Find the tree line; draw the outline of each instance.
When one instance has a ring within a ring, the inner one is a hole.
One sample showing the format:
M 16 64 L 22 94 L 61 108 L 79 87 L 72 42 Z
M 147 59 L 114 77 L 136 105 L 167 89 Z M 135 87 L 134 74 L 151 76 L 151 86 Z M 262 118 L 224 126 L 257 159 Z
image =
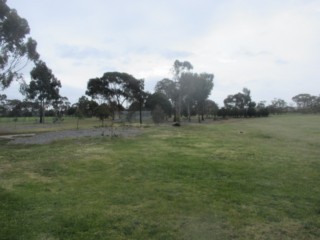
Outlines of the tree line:
M 113 120 L 117 119 L 122 111 L 139 112 L 141 124 L 142 122 L 142 110 L 151 111 L 153 120 L 158 123 L 171 119 L 176 122 L 183 120 L 191 122 L 191 117 L 197 117 L 198 123 L 208 118 L 216 119 L 232 117 L 236 118 L 245 117 L 265 117 L 271 114 L 280 114 L 289 112 L 320 113 L 320 97 L 300 93 L 292 98 L 297 107 L 289 106 L 283 99 L 275 99 L 267 106 L 265 100 L 257 103 L 251 99 L 251 91 L 245 87 L 241 92 L 229 95 L 224 100 L 224 104 L 221 108 L 213 101 L 208 98 L 213 88 L 213 74 L 203 73 L 199 74 L 191 72 L 192 66 L 189 62 L 181 62 L 176 60 L 173 66 L 175 80 L 165 78 L 156 83 L 154 94 L 144 91 L 144 79 L 135 79 L 131 74 L 115 72 L 107 72 L 101 77 L 88 79 L 86 95 L 79 98 L 77 103 L 71 104 L 66 97 L 61 97 L 58 90 L 61 86 L 60 81 L 56 79 L 49 68 L 42 62 L 38 62 L 31 72 L 32 81 L 24 88 L 25 100 L 9 99 L 4 94 L 0 94 L 0 116 L 15 117 L 39 116 L 39 122 L 43 122 L 44 115 L 54 116 L 57 121 L 64 116 L 87 117 L 98 117 L 103 121 L 108 118 Z M 176 71 L 177 65 L 180 69 Z M 175 73 L 179 71 L 179 75 Z
M 193 73 L 193 66 L 190 62 L 176 60 L 171 68 L 172 78 L 165 78 L 157 82 L 153 94 L 144 90 L 144 79 L 137 79 L 128 73 L 116 72 L 106 72 L 100 77 L 95 77 L 88 80 L 87 89 L 84 96 L 80 97 L 77 103 L 71 105 L 67 97 L 60 95 L 61 82 L 42 59 L 36 49 L 37 42 L 28 36 L 30 31 L 27 20 L 20 17 L 15 10 L 8 7 L 5 0 L 0 0 L 0 86 L 2 90 L 9 87 L 13 81 L 20 81 L 20 91 L 25 97 L 24 101 L 7 99 L 6 95 L 0 93 L 0 116 L 39 116 L 39 122 L 43 124 L 45 115 L 55 116 L 57 120 L 66 115 L 72 115 L 78 117 L 98 117 L 103 121 L 108 118 L 114 120 L 119 117 L 122 111 L 139 112 L 140 123 L 142 123 L 142 110 L 151 111 L 153 120 L 158 123 L 170 118 L 176 123 L 180 123 L 184 119 L 189 122 L 196 115 L 198 123 L 209 117 L 215 119 L 219 117 L 223 118 L 232 117 L 265 117 L 270 114 L 279 114 L 291 111 L 297 111 L 307 113 L 320 113 L 320 97 L 304 94 L 299 94 L 291 99 L 296 103 L 297 108 L 290 107 L 283 99 L 274 99 L 268 107 L 265 102 L 256 103 L 252 100 L 250 90 L 245 88 L 240 92 L 227 96 L 224 100 L 224 106 L 220 107 L 213 101 L 209 97 L 214 86 L 214 73 Z M 33 62 L 34 66 L 30 73 L 31 79 L 30 83 L 25 82 L 20 72 L 29 62 Z

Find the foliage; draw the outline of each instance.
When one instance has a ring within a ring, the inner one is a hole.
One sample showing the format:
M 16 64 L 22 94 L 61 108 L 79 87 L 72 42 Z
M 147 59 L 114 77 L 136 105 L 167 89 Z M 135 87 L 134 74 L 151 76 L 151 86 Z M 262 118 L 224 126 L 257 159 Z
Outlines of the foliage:
M 159 124 L 164 122 L 166 115 L 161 106 L 160 105 L 156 105 L 153 109 L 151 113 L 152 117 L 154 123 Z
M 27 117 L 35 115 L 39 112 L 37 110 L 39 107 L 39 103 L 26 100 L 22 101 L 18 99 L 7 99 L 3 97 L 6 95 L 2 95 L 2 96 L 2 102 L 0 98 L 0 116 L 13 117 Z M 1 94 L 0 97 L 1 99 Z
M 172 112 L 172 107 L 171 103 L 167 97 L 167 96 L 160 92 L 156 92 L 154 93 L 149 95 L 146 100 L 145 106 L 147 110 L 149 110 L 154 111 L 157 107 L 162 109 L 163 113 L 168 117 L 170 117 Z
M 265 101 L 261 101 L 257 104 L 256 109 L 256 116 L 259 117 L 268 117 L 269 115 L 269 109 L 270 108 L 266 107 L 266 103 Z
M 43 116 L 45 109 L 45 104 L 51 105 L 53 101 L 58 101 L 61 97 L 59 93 L 59 88 L 61 87 L 61 83 L 53 74 L 51 69 L 49 69 L 43 61 L 38 61 L 34 67 L 31 72 L 31 77 L 32 79 L 26 91 L 28 99 L 39 101 L 40 105 L 40 123 L 43 123 Z
M 52 102 L 52 106 L 54 111 L 54 116 L 55 114 L 56 121 L 61 121 L 64 114 L 67 113 L 67 112 L 70 107 L 70 102 L 69 102 L 67 97 L 61 97 L 61 96 L 58 98 L 53 100 Z
M 183 61 L 175 60 L 172 70 L 174 81 L 178 83 L 179 85 L 181 75 L 184 73 L 188 72 L 193 69 L 193 67 L 191 63 L 187 61 Z
M 178 97 L 178 90 L 176 85 L 175 82 L 169 79 L 165 78 L 160 81 L 157 82 L 155 88 L 155 92 L 158 92 L 163 94 L 170 100 L 172 105 L 177 101 Z
M 36 50 L 36 41 L 31 38 L 27 38 L 28 33 L 29 35 L 30 29 L 28 23 L 26 19 L 20 17 L 15 9 L 11 9 L 6 3 L 6 0 L 0 0 L 0 88 L 4 89 L 5 88 L 10 87 L 9 86 L 13 80 L 22 78 L 22 74 L 18 72 L 25 67 L 29 60 L 34 61 L 38 60 L 39 56 Z
M 244 87 L 243 91 L 233 95 L 229 95 L 224 101 L 224 105 L 226 106 L 220 109 L 219 108 L 218 115 L 224 118 L 228 117 L 266 117 L 269 115 L 269 111 L 268 107 L 265 106 L 265 102 L 260 102 L 257 106 L 256 102 L 252 101 L 250 94 L 252 92 L 248 89 Z
M 204 113 L 208 116 L 206 117 L 212 116 L 215 120 L 217 117 L 219 108 L 216 102 L 213 101 L 209 99 L 207 99 L 204 104 Z
M 91 117 L 95 115 L 95 112 L 98 106 L 99 106 L 98 103 L 93 100 L 89 100 L 86 96 L 83 96 L 79 98 L 77 103 L 73 106 L 77 109 L 78 115 L 81 111 L 81 115 L 82 115 L 85 117 Z
M 4 116 L 6 113 L 6 105 L 5 107 L 6 103 L 7 97 L 5 94 L 0 94 L 0 116 Z
M 281 99 L 280 99 L 274 98 L 276 99 L 273 99 L 270 106 L 269 105 L 270 113 L 275 114 L 281 114 L 287 112 L 287 109 L 288 105 L 285 100 Z
M 214 75 L 213 74 L 201 73 L 203 74 L 195 75 L 196 86 L 195 89 L 195 101 L 198 109 L 199 123 L 200 121 L 200 115 L 202 116 L 202 120 L 204 120 L 204 114 L 205 102 L 209 96 L 214 85 L 213 82 Z
M 133 76 L 126 73 L 112 72 L 107 72 L 100 78 L 93 78 L 88 81 L 86 94 L 91 97 L 95 99 L 100 99 L 108 103 L 113 114 L 121 110 L 125 101 L 132 102 L 137 101 L 142 104 L 144 99 L 143 94 L 144 85 L 144 81 L 135 79 Z
M 101 120 L 102 126 L 103 127 L 104 127 L 104 123 L 105 119 L 107 119 L 110 115 L 110 109 L 108 105 L 104 103 L 105 104 L 101 104 L 96 108 L 95 113 L 95 115 Z
M 244 88 L 242 93 L 240 92 L 236 94 L 232 95 L 229 95 L 224 101 L 225 108 L 227 109 L 228 113 L 229 116 L 236 117 L 247 117 L 248 115 L 248 110 L 250 106 L 251 108 L 256 104 L 251 102 L 250 90 L 246 88 Z
M 320 112 L 320 95 L 319 97 L 310 95 L 311 94 L 302 93 L 304 94 L 299 94 L 293 97 L 292 100 L 296 103 L 297 107 L 297 111 L 304 113 L 312 113 Z
M 213 87 L 213 74 L 202 73 L 200 74 L 190 72 L 193 68 L 192 64 L 187 61 L 182 62 L 177 59 L 174 63 L 172 70 L 173 76 L 173 80 L 168 79 L 164 79 L 160 81 L 156 84 L 155 91 L 164 94 L 171 102 L 173 106 L 174 110 L 174 121 L 180 121 L 180 116 L 182 112 L 185 108 L 186 110 L 189 121 L 191 118 L 191 113 L 192 109 L 196 106 L 197 111 L 198 115 L 202 115 L 203 119 L 205 101 L 209 96 Z

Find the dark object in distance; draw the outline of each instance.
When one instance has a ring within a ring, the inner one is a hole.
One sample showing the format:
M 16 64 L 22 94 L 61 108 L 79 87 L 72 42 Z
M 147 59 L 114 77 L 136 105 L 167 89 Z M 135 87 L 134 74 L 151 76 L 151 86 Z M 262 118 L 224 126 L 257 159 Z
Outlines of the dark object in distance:
M 180 127 L 182 125 L 178 122 L 176 122 L 171 125 L 175 127 Z

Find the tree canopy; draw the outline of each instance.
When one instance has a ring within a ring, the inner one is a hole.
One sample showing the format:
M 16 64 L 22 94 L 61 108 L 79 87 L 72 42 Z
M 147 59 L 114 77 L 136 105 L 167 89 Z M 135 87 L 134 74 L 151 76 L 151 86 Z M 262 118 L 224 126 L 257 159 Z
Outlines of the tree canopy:
M 165 78 L 160 81 L 156 84 L 155 91 L 164 94 L 171 102 L 173 106 L 174 110 L 174 121 L 180 121 L 181 113 L 184 108 L 186 108 L 188 113 L 188 117 L 190 120 L 191 109 L 197 104 L 199 114 L 201 111 L 203 114 L 204 104 L 205 101 L 209 96 L 213 87 L 213 80 L 214 76 L 213 74 L 203 73 L 200 74 L 191 72 L 193 68 L 192 64 L 187 61 L 182 61 L 176 60 L 174 63 L 172 68 L 173 80 Z
M 44 122 L 43 121 L 43 116 L 45 108 L 45 103 L 50 103 L 50 101 L 57 100 L 61 97 L 59 93 L 59 89 L 61 86 L 61 82 L 53 75 L 52 70 L 48 68 L 46 64 L 42 61 L 38 61 L 31 72 L 31 81 L 29 85 L 26 90 L 27 98 L 34 100 L 39 101 L 41 106 L 40 111 L 40 123 Z
M 188 119 L 190 120 L 191 113 L 191 109 L 194 105 L 199 116 L 201 115 L 203 120 L 204 109 L 205 107 L 205 102 L 208 98 L 211 92 L 214 85 L 213 82 L 214 74 L 202 73 L 200 74 L 188 72 L 183 72 L 180 77 L 180 93 L 182 104 L 186 107 L 187 111 Z
M 255 109 L 256 103 L 251 100 L 251 96 L 250 95 L 251 91 L 247 88 L 243 88 L 242 92 L 237 93 L 233 95 L 228 95 L 226 99 L 224 99 L 225 111 L 227 111 L 227 115 L 235 117 L 250 117 L 255 115 Z
M 157 107 L 160 107 L 165 114 L 167 116 L 171 116 L 172 108 L 172 106 L 169 100 L 166 95 L 160 92 L 156 92 L 154 93 L 149 95 L 147 98 L 145 105 L 146 109 L 153 111 L 156 110 Z
M 132 102 L 136 101 L 142 103 L 143 99 L 144 87 L 144 80 L 139 80 L 135 79 L 132 75 L 126 73 L 114 72 L 108 72 L 103 74 L 102 78 L 93 78 L 88 81 L 86 94 L 91 97 L 95 99 L 99 99 L 109 104 L 109 106 L 114 106 L 112 112 L 118 111 L 122 108 L 125 101 Z
M 27 37 L 30 32 L 30 28 L 26 19 L 20 17 L 15 9 L 11 9 L 6 3 L 6 0 L 0 0 L 0 88 L 4 89 L 8 87 L 11 83 L 14 80 L 22 78 L 21 70 L 25 67 L 29 60 L 34 61 L 39 60 L 39 55 L 36 50 L 37 42 L 30 37 L 28 39 Z
M 176 85 L 173 80 L 166 78 L 165 78 L 160 81 L 157 82 L 155 88 L 155 92 L 158 92 L 163 94 L 170 100 L 172 104 L 177 100 L 177 90 Z

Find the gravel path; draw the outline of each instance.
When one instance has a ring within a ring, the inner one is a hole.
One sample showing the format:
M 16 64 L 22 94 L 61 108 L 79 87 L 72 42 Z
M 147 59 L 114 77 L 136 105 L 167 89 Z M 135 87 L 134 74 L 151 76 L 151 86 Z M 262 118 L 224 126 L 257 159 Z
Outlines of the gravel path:
M 97 129 L 74 130 L 59 131 L 55 132 L 50 132 L 37 134 L 29 137 L 15 138 L 8 143 L 13 144 L 47 144 L 57 140 L 75 138 L 87 137 L 102 136 L 113 136 L 111 135 L 126 137 L 135 136 L 140 134 L 142 130 L 135 128 L 119 128 L 115 129 L 107 128 L 99 128 Z

